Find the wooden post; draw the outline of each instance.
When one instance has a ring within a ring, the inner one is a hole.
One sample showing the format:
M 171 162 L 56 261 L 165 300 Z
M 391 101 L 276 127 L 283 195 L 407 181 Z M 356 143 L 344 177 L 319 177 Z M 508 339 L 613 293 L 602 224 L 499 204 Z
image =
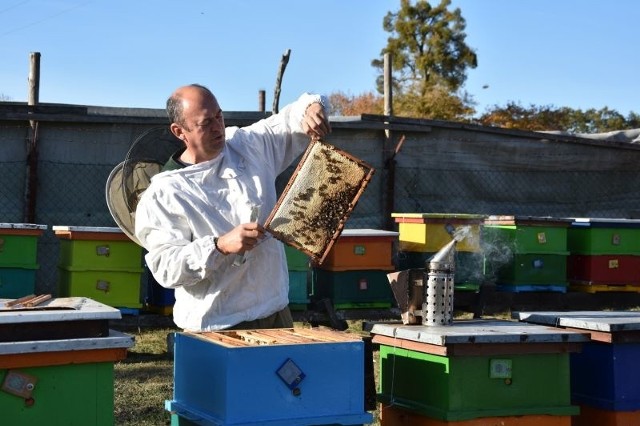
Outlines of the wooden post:
M 25 192 L 25 200 L 24 219 L 26 223 L 34 223 L 35 219 L 37 188 L 37 177 L 38 155 L 37 143 L 38 139 L 38 122 L 35 120 L 29 120 L 30 126 L 29 135 L 27 139 L 27 162 Z M 31 114 L 39 102 L 40 68 L 40 60 L 41 56 L 39 52 L 31 52 L 30 57 L 30 66 L 28 83 L 29 87 L 28 100 L 29 111 Z
M 386 230 L 394 230 L 394 222 L 390 214 L 394 211 L 395 205 L 395 166 L 393 140 L 393 134 L 389 127 L 390 122 L 386 121 L 384 148 L 384 163 L 387 170 L 386 189 L 386 201 L 384 211 L 386 218 Z M 390 118 L 393 114 L 392 95 L 392 71 L 391 54 L 385 52 L 384 57 L 384 64 L 383 75 L 384 81 L 383 85 L 384 91 L 384 115 Z
M 278 113 L 279 109 L 279 100 L 281 88 L 282 78 L 290 57 L 291 50 L 287 49 L 283 55 L 281 59 L 280 67 L 277 76 L 274 97 L 272 112 L 274 114 Z
M 258 99 L 258 110 L 261 112 L 265 112 L 265 90 L 259 90 Z

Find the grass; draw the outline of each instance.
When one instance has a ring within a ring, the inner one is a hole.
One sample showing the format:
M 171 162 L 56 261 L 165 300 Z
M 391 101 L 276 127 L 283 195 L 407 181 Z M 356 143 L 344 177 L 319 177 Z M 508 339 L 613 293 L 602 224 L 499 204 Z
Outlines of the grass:
M 129 351 L 126 359 L 115 363 L 114 368 L 114 426 L 154 426 L 171 425 L 170 414 L 164 409 L 165 400 L 172 400 L 173 390 L 173 356 L 167 352 L 167 335 L 178 330 L 169 328 L 149 328 L 137 329 L 119 329 L 135 337 L 135 344 Z M 361 329 L 361 321 L 348 321 L 349 331 L 361 335 L 366 335 Z M 373 353 L 374 371 L 377 378 L 377 351 Z M 373 425 L 379 425 L 377 411 L 375 411 Z M 309 325 L 297 322 L 294 327 L 303 327 Z
M 139 426 L 151 426 L 170 425 L 170 414 L 164 410 L 164 401 L 172 398 L 173 388 L 173 356 L 167 352 L 167 335 L 176 330 L 170 329 L 145 328 L 138 331 L 121 330 L 135 336 L 135 345 L 130 348 L 126 359 L 115 364 L 114 369 L 114 425 Z

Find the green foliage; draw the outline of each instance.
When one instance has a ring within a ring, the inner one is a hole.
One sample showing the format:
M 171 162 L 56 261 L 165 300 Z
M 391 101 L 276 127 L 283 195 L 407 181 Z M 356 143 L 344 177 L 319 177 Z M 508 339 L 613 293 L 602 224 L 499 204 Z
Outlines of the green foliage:
M 532 105 L 525 107 L 518 103 L 511 101 L 503 107 L 496 105 L 490 108 L 477 119 L 478 123 L 484 125 L 535 131 L 563 131 L 571 133 L 597 133 L 620 130 L 640 128 L 640 116 L 632 111 L 626 118 L 618 112 L 607 107 L 596 110 L 592 108 L 585 111 L 567 107 L 539 106 Z
M 401 8 L 397 13 L 388 12 L 383 21 L 383 29 L 391 34 L 387 46 L 381 51 L 381 56 L 387 53 L 391 54 L 395 80 L 401 89 L 421 87 L 425 89 L 431 85 L 442 84 L 453 91 L 459 89 L 466 79 L 466 71 L 468 67 L 475 68 L 477 64 L 477 56 L 465 43 L 465 31 L 466 23 L 459 9 L 449 10 L 450 0 L 442 0 L 438 6 L 432 7 L 427 0 L 420 0 L 413 4 L 408 0 L 401 0 Z M 373 60 L 372 65 L 382 70 L 383 60 Z M 416 87 L 415 82 L 424 83 Z
M 462 121 L 467 119 L 475 112 L 471 98 L 466 92 L 461 92 L 460 94 L 452 93 L 444 87 L 440 85 L 435 85 L 427 88 L 422 94 L 420 91 L 409 91 L 400 95 L 395 97 L 394 108 L 394 115 L 400 116 L 453 121 Z
M 477 58 L 475 53 L 465 42 L 465 31 L 466 23 L 459 9 L 449 10 L 450 0 L 442 0 L 438 6 L 433 7 L 428 1 L 419 0 L 414 4 L 409 0 L 401 0 L 400 10 L 394 13 L 390 11 L 383 20 L 383 29 L 391 34 L 386 47 L 382 48 L 381 55 L 390 54 L 392 66 L 394 99 L 403 115 L 423 118 L 444 119 L 454 119 L 463 117 L 473 112 L 473 103 L 467 93 L 461 96 L 456 93 L 463 85 L 466 79 L 466 69 L 477 67 Z M 384 59 L 374 59 L 371 65 L 379 69 L 378 89 L 382 94 Z M 394 104 L 394 114 L 398 113 Z

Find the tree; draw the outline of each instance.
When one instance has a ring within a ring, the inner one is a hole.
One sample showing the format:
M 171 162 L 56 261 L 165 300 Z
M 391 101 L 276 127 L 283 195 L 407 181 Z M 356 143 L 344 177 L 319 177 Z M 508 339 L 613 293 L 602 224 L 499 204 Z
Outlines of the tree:
M 535 131 L 563 131 L 571 133 L 599 133 L 618 130 L 640 128 L 640 116 L 632 111 L 627 118 L 618 112 L 607 107 L 599 109 L 589 109 L 584 111 L 567 107 L 539 106 L 532 105 L 525 107 L 518 103 L 511 101 L 503 107 L 496 105 L 490 108 L 478 118 L 477 123 L 484 125 Z
M 352 116 L 368 113 L 369 114 L 378 114 L 380 115 L 384 113 L 384 101 L 382 97 L 376 95 L 372 92 L 370 92 L 355 96 L 348 95 L 340 91 L 329 94 L 329 100 L 332 108 L 331 115 Z
M 0 101 L 11 101 L 11 97 L 8 96 L 3 94 L 4 93 L 0 93 Z
M 383 29 L 391 34 L 385 47 L 381 50 L 381 58 L 387 53 L 391 55 L 394 97 L 399 103 L 408 106 L 413 102 L 402 97 L 421 100 L 420 105 L 426 108 L 410 112 L 421 117 L 442 118 L 431 106 L 435 103 L 426 98 L 435 93 L 442 97 L 446 95 L 456 99 L 447 99 L 450 104 L 460 103 L 460 111 L 473 111 L 471 97 L 465 93 L 458 94 L 466 79 L 466 69 L 477 67 L 477 55 L 465 42 L 466 36 L 465 32 L 466 24 L 459 8 L 448 10 L 451 0 L 442 0 L 438 6 L 432 7 L 427 0 L 419 0 L 413 5 L 410 0 L 402 0 L 400 9 L 397 13 L 388 12 L 383 21 Z M 381 72 L 377 79 L 378 89 L 382 94 L 384 59 L 374 59 L 371 64 Z

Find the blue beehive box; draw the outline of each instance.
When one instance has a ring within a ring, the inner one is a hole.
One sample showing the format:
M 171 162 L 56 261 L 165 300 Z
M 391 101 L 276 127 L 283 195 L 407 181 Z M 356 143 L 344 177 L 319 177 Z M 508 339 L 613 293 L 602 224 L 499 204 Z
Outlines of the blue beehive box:
M 166 402 L 166 409 L 181 418 L 202 425 L 307 425 L 337 424 L 348 425 L 370 423 L 373 416 L 364 409 L 364 341 L 352 334 L 325 329 L 273 329 L 266 330 L 227 331 L 203 333 L 176 333 L 174 347 L 174 399 Z
M 638 332 L 640 328 L 640 312 L 630 311 L 574 311 L 572 312 L 521 312 L 514 315 L 521 320 L 532 323 L 544 324 L 584 331 L 590 333 L 591 341 L 584 345 L 581 352 L 570 354 L 572 400 L 580 405 L 610 411 L 640 411 L 640 403 L 640 339 Z

